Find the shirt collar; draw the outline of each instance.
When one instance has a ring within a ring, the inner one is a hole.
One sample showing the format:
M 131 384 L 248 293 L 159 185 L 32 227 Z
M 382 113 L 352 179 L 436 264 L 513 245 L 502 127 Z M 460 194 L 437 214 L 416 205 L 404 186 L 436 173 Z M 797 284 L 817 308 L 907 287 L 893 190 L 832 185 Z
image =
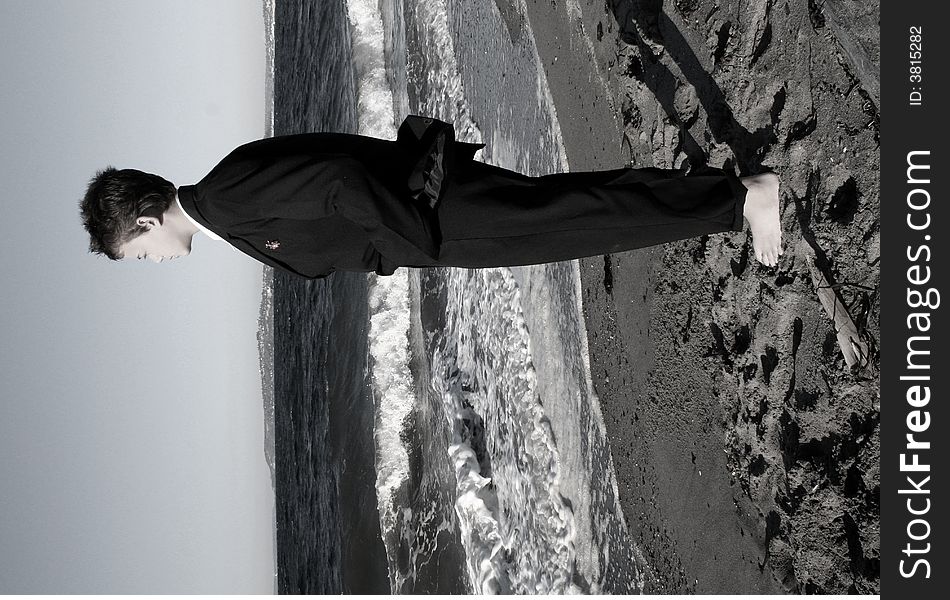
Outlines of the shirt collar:
M 176 194 L 175 200 L 179 208 L 189 221 L 193 224 L 202 232 L 215 241 L 223 241 L 223 239 L 190 216 L 183 208 L 177 193 Z

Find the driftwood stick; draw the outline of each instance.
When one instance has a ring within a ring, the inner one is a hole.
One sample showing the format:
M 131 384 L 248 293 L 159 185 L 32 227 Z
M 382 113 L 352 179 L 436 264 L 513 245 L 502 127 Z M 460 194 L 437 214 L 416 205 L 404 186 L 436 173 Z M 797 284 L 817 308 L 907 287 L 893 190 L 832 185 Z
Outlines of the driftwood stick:
M 803 238 L 798 245 L 798 254 L 804 258 L 809 268 L 818 297 L 826 312 L 833 321 L 838 343 L 848 367 L 858 366 L 862 368 L 866 366 L 869 358 L 868 346 L 863 342 L 849 313 L 838 297 L 832 285 L 815 264 L 815 255 L 813 250 Z

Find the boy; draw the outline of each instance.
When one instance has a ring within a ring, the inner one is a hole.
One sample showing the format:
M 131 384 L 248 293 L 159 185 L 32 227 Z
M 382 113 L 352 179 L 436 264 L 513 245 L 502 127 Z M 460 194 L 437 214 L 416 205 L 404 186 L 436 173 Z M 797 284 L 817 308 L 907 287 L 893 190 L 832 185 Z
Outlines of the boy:
M 177 187 L 159 176 L 128 169 L 119 171 L 109 168 L 96 174 L 80 204 L 84 225 L 90 236 L 90 250 L 113 259 L 148 258 L 157 262 L 190 254 L 192 236 L 199 231 L 228 243 L 260 262 L 313 280 L 339 270 L 392 274 L 400 266 L 492 267 L 545 263 L 623 251 L 711 233 L 742 229 L 744 218 L 750 222 L 756 259 L 773 267 L 782 253 L 777 175 L 770 173 L 740 179 L 725 170 L 704 167 L 684 176 L 679 171 L 651 168 L 556 174 L 534 178 L 472 160 L 479 145 L 456 142 L 451 124 L 412 115 L 400 127 L 396 142 L 347 134 L 321 133 L 282 136 L 249 143 L 233 151 L 196 185 Z

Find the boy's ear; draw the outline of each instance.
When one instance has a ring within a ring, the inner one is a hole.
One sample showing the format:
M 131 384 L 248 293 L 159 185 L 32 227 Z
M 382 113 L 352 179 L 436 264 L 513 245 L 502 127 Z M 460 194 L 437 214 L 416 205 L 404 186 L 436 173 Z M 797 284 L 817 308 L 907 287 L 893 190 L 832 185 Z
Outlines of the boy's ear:
M 142 215 L 137 218 L 136 224 L 141 227 L 146 227 L 150 229 L 153 227 L 161 226 L 162 222 L 162 218 L 158 217 L 146 215 Z
M 137 218 L 136 222 L 138 226 L 153 227 L 163 225 L 164 215 L 159 209 L 151 209 L 145 211 Z

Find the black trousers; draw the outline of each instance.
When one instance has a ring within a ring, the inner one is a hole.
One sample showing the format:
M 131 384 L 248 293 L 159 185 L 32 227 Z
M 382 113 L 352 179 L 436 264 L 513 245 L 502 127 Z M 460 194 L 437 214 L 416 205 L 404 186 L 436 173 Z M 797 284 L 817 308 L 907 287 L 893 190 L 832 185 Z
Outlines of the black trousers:
M 701 168 L 685 176 L 680 171 L 655 168 L 625 168 L 605 171 L 566 173 L 532 177 L 477 161 L 470 161 L 454 171 L 437 212 L 442 240 L 438 259 L 418 266 L 445 266 L 466 267 L 513 266 L 561 261 L 624 251 L 720 232 L 742 230 L 746 190 L 734 173 L 710 167 Z

